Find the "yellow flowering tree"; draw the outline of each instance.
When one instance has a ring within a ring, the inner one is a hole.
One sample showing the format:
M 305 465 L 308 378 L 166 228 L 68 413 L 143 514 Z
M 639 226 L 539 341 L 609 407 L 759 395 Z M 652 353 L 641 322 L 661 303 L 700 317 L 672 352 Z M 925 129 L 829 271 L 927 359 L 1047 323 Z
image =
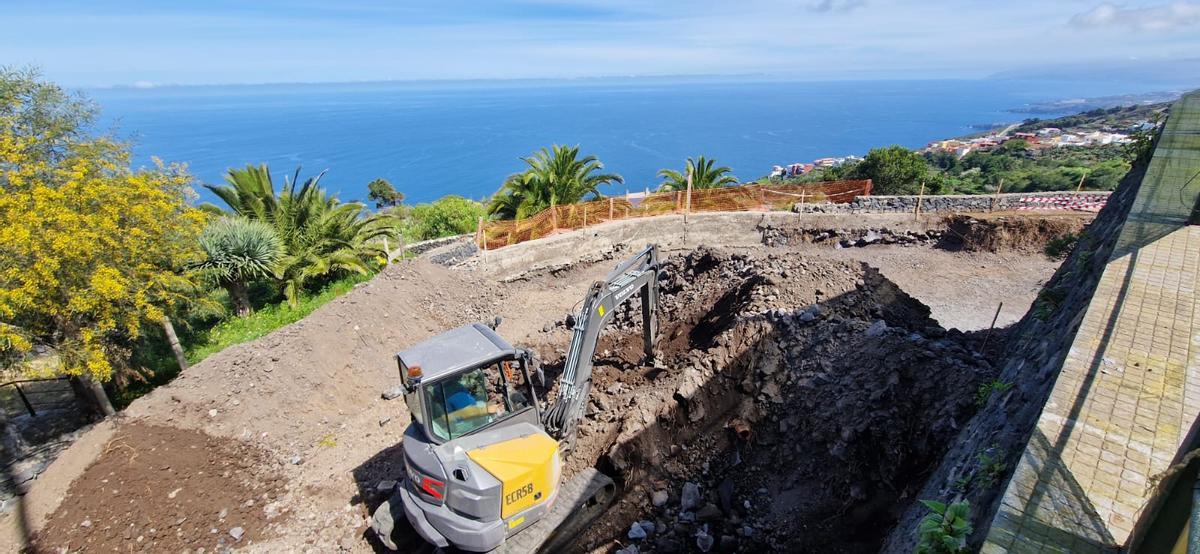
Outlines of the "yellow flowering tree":
M 89 103 L 39 79 L 34 72 L 0 69 L 0 222 L 0 361 L 11 367 L 33 359 L 34 350 L 54 363 L 32 365 L 42 372 L 84 376 L 106 382 L 129 361 L 128 343 L 140 335 L 144 324 L 158 325 L 169 310 L 195 287 L 181 270 L 196 259 L 196 240 L 206 215 L 189 205 L 191 178 L 182 167 L 157 164 L 154 168 L 131 170 L 128 150 L 122 143 L 90 133 L 95 114 Z

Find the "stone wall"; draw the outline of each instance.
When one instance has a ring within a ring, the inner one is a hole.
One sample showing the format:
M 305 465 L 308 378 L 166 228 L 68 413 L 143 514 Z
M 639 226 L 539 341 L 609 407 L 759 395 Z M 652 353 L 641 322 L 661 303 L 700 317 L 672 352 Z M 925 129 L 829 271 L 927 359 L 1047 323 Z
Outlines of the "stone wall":
M 418 255 L 460 241 L 469 240 L 472 236 L 468 234 L 454 236 L 444 237 L 413 243 L 405 246 L 404 249 L 406 253 Z
M 1005 193 L 998 195 L 955 195 L 925 196 L 920 198 L 921 213 L 942 213 L 1008 211 L 1024 208 L 1037 204 L 1025 201 L 1030 198 L 1047 199 L 1069 199 L 1084 202 L 1103 202 L 1112 193 L 1108 192 L 1085 192 L 1081 193 L 1059 192 L 1048 192 L 1044 193 Z M 838 204 L 796 204 L 792 210 L 799 213 L 913 213 L 916 209 L 919 197 L 915 195 L 891 196 L 860 196 L 850 203 Z

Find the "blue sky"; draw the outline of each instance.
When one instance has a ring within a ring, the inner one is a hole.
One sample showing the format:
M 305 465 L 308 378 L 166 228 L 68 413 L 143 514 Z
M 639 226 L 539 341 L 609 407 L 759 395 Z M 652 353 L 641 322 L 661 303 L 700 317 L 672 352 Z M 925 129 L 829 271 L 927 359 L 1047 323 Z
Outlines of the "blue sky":
M 924 0 L 440 0 L 436 2 L 343 0 L 332 1 L 134 0 L 0 0 L 0 64 L 39 66 L 49 78 L 73 86 L 295 82 L 430 79 L 561 78 L 596 76 L 762 73 L 813 78 L 977 77 L 1001 71 L 1048 64 L 1193 58 L 1200 54 L 1200 0 L 1109 3 L 1092 0 Z

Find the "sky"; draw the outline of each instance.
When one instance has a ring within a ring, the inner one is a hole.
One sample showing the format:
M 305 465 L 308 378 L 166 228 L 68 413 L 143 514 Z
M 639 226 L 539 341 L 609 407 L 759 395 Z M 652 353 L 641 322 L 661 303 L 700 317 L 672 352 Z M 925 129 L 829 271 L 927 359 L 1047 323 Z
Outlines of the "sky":
M 0 65 L 36 66 L 49 78 L 70 86 L 261 83 L 449 79 L 569 78 L 607 76 L 762 74 L 818 79 L 939 78 L 976 77 L 1033 66 L 1195 58 L 1200 52 L 1200 0 L 1107 3 L 1094 0 L 587 0 L 290 1 L 272 0 L 0 0 Z

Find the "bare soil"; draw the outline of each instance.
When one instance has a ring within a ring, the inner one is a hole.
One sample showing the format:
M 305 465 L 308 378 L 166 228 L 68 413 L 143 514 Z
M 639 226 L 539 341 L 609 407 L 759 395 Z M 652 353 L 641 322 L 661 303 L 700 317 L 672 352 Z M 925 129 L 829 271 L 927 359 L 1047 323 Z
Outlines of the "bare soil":
M 658 363 L 642 365 L 637 312 L 623 312 L 600 344 L 593 406 L 567 472 L 594 464 L 624 480 L 626 490 L 613 512 L 579 543 L 581 548 L 612 550 L 636 520 L 662 521 L 666 528 L 638 546 L 650 548 L 695 548 L 695 533 L 703 528 L 725 547 L 804 549 L 849 533 L 849 523 L 883 531 L 896 506 L 909 502 L 929 460 L 935 459 L 950 429 L 971 412 L 964 399 L 990 373 L 988 358 L 972 355 L 977 338 L 943 328 L 987 329 L 999 299 L 1016 315 L 1026 310 L 1056 262 L 1004 252 L 946 252 L 924 245 L 880 245 L 838 250 L 826 244 L 733 251 L 718 249 L 672 253 L 665 276 Z M 37 512 L 51 512 L 37 546 L 105 551 L 154 544 L 168 551 L 226 546 L 254 552 L 371 552 L 366 516 L 383 497 L 380 484 L 398 477 L 402 467 L 397 444 L 409 419 L 402 401 L 379 398 L 398 381 L 393 354 L 448 327 L 504 316 L 500 332 L 516 344 L 535 347 L 552 372 L 570 337 L 562 323 L 592 282 L 606 274 L 616 260 L 583 263 L 498 283 L 483 270 L 450 269 L 417 260 L 399 263 L 303 320 L 253 342 L 221 351 L 129 407 L 102 450 L 84 438 L 46 471 L 56 482 L 34 484 Z M 694 518 L 711 502 L 721 514 L 717 519 L 685 521 L 678 497 L 684 482 L 697 483 L 704 499 Z M 67 500 L 58 505 L 38 491 L 62 490 L 73 476 Z M 658 508 L 649 503 L 654 489 L 666 490 L 671 500 Z M 171 458 L 194 445 L 205 453 L 187 461 Z M 190 484 L 224 492 L 187 497 Z M 796 543 L 784 536 L 802 524 L 805 531 Z M 239 543 L 227 533 L 235 525 L 246 531 Z M 246 512 L 238 508 L 252 493 L 256 502 Z M 155 469 L 157 461 L 190 474 Z M 857 543 L 845 542 L 841 551 L 863 551 Z M 104 496 L 105 479 L 121 485 Z M 811 321 L 804 314 L 814 305 L 821 308 Z
M 1015 251 L 1040 254 L 1049 241 L 1068 235 L 1078 235 L 1090 220 L 1066 213 L 1057 215 L 1041 215 L 1035 218 L 1009 214 L 981 214 L 948 216 L 945 220 L 947 231 L 943 236 L 942 248 L 959 248 L 971 251 L 984 251 L 988 252 Z
M 196 431 L 136 422 L 123 425 L 94 463 L 84 471 L 34 541 L 34 551 L 159 552 L 205 551 L 216 552 L 230 546 L 253 543 L 263 537 L 268 524 L 286 520 L 277 503 L 286 485 L 276 462 L 268 451 L 238 440 L 217 437 Z

